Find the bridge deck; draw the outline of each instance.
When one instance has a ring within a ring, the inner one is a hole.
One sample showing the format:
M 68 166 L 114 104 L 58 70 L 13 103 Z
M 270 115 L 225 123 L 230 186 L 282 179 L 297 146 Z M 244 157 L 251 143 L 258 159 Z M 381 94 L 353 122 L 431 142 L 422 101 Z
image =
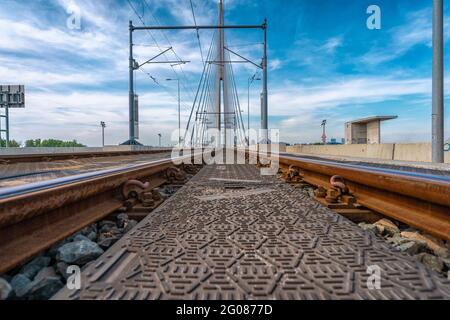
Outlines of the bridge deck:
M 348 220 L 319 205 L 293 186 L 280 182 L 274 177 L 262 177 L 255 166 L 247 165 L 205 166 L 178 192 L 148 216 L 134 229 L 112 247 L 101 257 L 82 272 L 82 290 L 61 290 L 53 299 L 450 299 L 450 281 L 443 278 L 406 255 L 396 252 L 370 232 L 364 231 Z M 369 290 L 367 286 L 368 266 L 376 265 L 381 268 L 381 289 Z

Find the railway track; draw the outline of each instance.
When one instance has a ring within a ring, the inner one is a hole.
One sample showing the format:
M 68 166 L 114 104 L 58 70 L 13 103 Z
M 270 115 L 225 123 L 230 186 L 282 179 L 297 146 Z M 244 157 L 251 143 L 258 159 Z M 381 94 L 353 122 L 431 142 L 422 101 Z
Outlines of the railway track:
M 299 156 L 282 154 L 278 157 L 283 171 L 285 180 L 298 183 L 305 182 L 320 188 L 315 197 L 325 205 L 342 212 L 358 212 L 358 204 L 374 211 L 435 235 L 446 240 L 450 240 L 450 176 L 411 172 L 386 168 L 372 167 L 365 165 L 358 165 L 306 158 Z M 333 183 L 332 177 L 338 180 Z
M 172 160 L 168 158 L 120 168 L 87 173 L 0 190 L 0 273 L 8 271 L 70 235 L 122 208 L 130 208 L 138 202 L 153 201 L 151 191 L 171 179 L 182 180 L 183 170 L 190 171 L 189 166 L 174 167 Z M 416 173 L 312 159 L 308 159 L 286 154 L 280 154 L 280 162 L 281 176 L 286 182 L 297 184 L 310 184 L 317 187 L 316 198 L 325 206 L 342 213 L 356 214 L 368 208 L 438 236 L 443 239 L 450 240 L 450 181 L 449 177 Z M 144 186 L 138 181 L 150 181 Z M 234 177 L 238 180 L 246 177 Z
M 144 188 L 150 190 L 164 184 L 169 178 L 167 170 L 174 167 L 171 157 L 165 159 L 113 169 L 97 171 L 13 187 L 0 189 L 0 253 L 0 273 L 4 272 L 25 261 L 38 253 L 86 226 L 103 218 L 125 205 L 132 205 L 133 199 L 128 199 L 135 192 Z M 128 186 L 127 182 L 132 182 L 137 179 L 150 180 L 147 185 L 132 184 Z M 177 171 L 173 170 L 172 174 L 176 175 Z
M 0 155 L 0 164 L 30 163 L 31 162 L 48 162 L 62 160 L 68 160 L 88 158 L 99 158 L 120 156 L 137 155 L 154 154 L 168 152 L 172 150 L 169 148 L 156 148 L 151 150 L 139 150 L 117 151 L 99 151 L 79 152 L 57 153 L 45 153 L 23 154 L 14 154 Z

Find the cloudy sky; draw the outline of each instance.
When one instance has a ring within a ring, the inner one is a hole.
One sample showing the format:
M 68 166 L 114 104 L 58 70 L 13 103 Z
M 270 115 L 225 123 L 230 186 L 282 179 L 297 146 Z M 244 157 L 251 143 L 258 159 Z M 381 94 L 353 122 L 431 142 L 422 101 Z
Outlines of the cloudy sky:
M 398 115 L 399 119 L 383 124 L 383 142 L 430 142 L 431 120 L 431 31 L 432 1 L 388 0 L 224 0 L 226 24 L 260 24 L 266 16 L 268 20 L 269 66 L 269 127 L 280 129 L 281 140 L 292 143 L 321 141 L 321 119 L 328 119 L 328 136 L 340 139 L 344 134 L 345 121 L 373 115 Z M 0 0 L 0 28 L 2 36 L 0 42 L 0 84 L 26 84 L 26 108 L 11 110 L 11 138 L 21 141 L 32 138 L 75 139 L 90 146 L 101 145 L 100 120 L 107 123 L 106 144 L 118 144 L 128 139 L 128 20 L 132 20 L 135 25 L 193 24 L 190 0 Z M 187 119 L 201 74 L 202 59 L 195 31 L 142 32 L 135 32 L 136 61 L 142 62 L 172 46 L 174 50 L 161 57 L 160 61 L 182 59 L 192 62 L 183 66 L 160 64 L 147 65 L 136 73 L 136 92 L 140 97 L 140 142 L 157 145 L 157 133 L 163 133 L 163 144 L 170 144 L 170 133 L 177 128 L 177 95 L 176 82 L 167 82 L 166 78 L 180 78 L 182 86 L 182 123 Z M 256 62 L 261 62 L 262 36 L 260 31 L 227 31 L 226 35 L 229 47 Z M 192 0 L 197 24 L 217 23 L 217 0 Z M 251 64 L 234 65 L 244 119 L 247 119 L 247 79 L 257 71 Z M 375 3 L 382 9 L 382 30 L 368 30 L 366 8 Z M 261 82 L 254 82 L 251 92 L 251 128 L 259 128 L 259 94 Z M 203 56 L 207 53 L 213 34 L 209 31 L 200 31 L 200 40 Z M 77 7 L 80 13 L 80 29 L 69 28 L 66 21 Z M 450 138 L 450 113 L 446 112 L 446 139 Z M 446 7 L 446 30 L 450 24 L 450 8 Z M 450 32 L 446 32 L 446 43 L 450 38 Z

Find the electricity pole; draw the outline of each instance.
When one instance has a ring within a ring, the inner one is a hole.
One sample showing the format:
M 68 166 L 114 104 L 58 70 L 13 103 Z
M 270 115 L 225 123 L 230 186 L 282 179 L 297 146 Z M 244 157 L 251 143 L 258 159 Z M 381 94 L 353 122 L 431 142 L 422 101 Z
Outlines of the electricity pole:
M 323 128 L 322 141 L 325 146 L 326 144 L 326 140 L 327 136 L 326 135 L 326 128 L 327 120 L 323 120 L 321 125 Z
M 104 121 L 101 121 L 100 124 L 102 128 L 102 145 L 104 148 L 105 144 L 104 133 L 104 128 L 105 130 L 106 125 Z
M 444 86 L 443 82 L 444 78 L 443 63 L 443 53 L 444 49 L 443 38 L 443 0 L 433 0 L 433 65 L 432 88 L 432 162 L 437 163 L 444 163 Z
M 268 133 L 268 91 L 267 87 L 268 87 L 267 81 L 268 83 L 267 69 L 268 65 L 267 56 L 267 19 L 264 20 L 263 29 L 264 36 L 263 55 L 262 67 L 263 73 L 263 95 L 261 121 L 264 134 L 263 141 L 264 139 L 264 144 L 269 144 Z
M 138 137 L 138 120 L 137 113 L 138 115 L 137 95 L 135 95 L 134 86 L 134 71 L 140 69 L 144 65 L 151 63 L 166 64 L 184 64 L 190 62 L 181 60 L 173 61 L 152 61 L 163 55 L 169 51 L 174 49 L 171 47 L 165 50 L 141 64 L 137 63 L 133 56 L 133 32 L 139 30 L 151 29 L 151 27 L 137 27 L 133 26 L 131 19 L 129 22 L 129 139 L 121 145 L 142 145 L 137 141 Z

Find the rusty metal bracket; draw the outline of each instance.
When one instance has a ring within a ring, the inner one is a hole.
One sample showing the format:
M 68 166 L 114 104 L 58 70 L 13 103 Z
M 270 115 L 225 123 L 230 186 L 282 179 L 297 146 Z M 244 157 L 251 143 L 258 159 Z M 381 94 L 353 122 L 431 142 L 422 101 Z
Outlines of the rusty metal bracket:
M 281 169 L 281 179 L 288 183 L 302 183 L 303 181 L 303 177 L 301 176 L 301 172 L 299 168 L 295 166 L 291 165 L 286 169 L 286 168 Z
M 176 167 L 171 167 L 166 170 L 166 176 L 170 183 L 171 182 L 175 181 L 182 182 L 186 180 L 186 172 Z
M 151 185 L 148 181 L 144 183 L 138 180 L 133 179 L 126 182 L 125 182 L 122 188 L 122 194 L 125 200 L 127 200 L 131 198 L 140 199 L 140 194 Z

